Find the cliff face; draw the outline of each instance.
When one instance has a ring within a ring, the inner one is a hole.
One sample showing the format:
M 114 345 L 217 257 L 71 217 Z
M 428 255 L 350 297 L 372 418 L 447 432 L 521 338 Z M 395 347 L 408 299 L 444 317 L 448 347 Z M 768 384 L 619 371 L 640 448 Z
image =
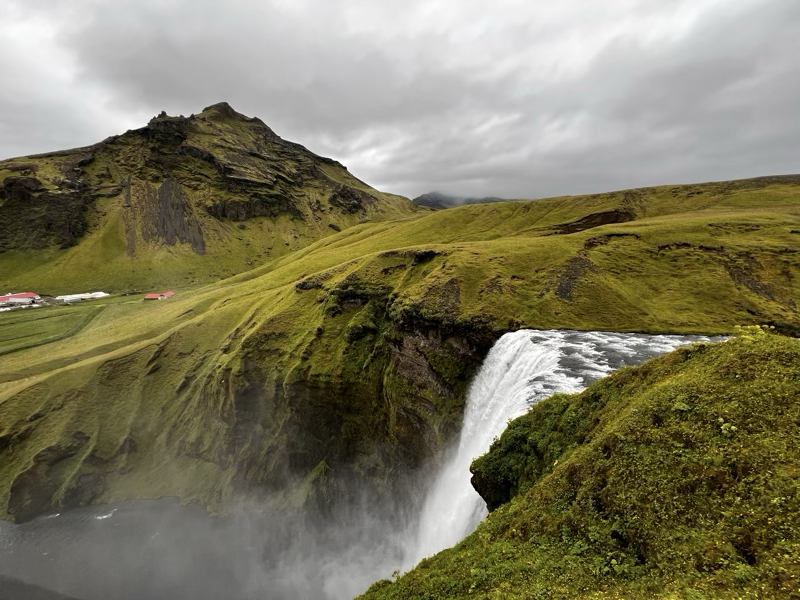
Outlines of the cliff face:
M 0 162 L 0 252 L 41 251 L 74 248 L 65 257 L 101 252 L 106 260 L 130 271 L 138 260 L 171 260 L 176 251 L 198 266 L 191 256 L 211 253 L 228 273 L 242 271 L 355 223 L 412 213 L 415 206 L 408 200 L 380 193 L 353 177 L 340 163 L 316 155 L 301 146 L 281 139 L 259 119 L 245 117 L 223 102 L 189 117 L 171 117 L 162 113 L 144 127 L 108 139 L 94 146 Z M 22 271 L 12 259 L 0 257 L 10 284 Z M 198 280 L 215 278 L 198 267 Z M 61 254 L 47 254 L 50 263 Z
M 93 203 L 94 199 L 87 186 L 68 180 L 61 181 L 53 188 L 48 190 L 36 176 L 11 176 L 4 178 L 0 192 L 0 251 L 23 248 L 42 248 L 52 246 L 66 248 L 75 244 L 86 231 L 88 226 L 84 213 Z
M 350 500 L 407 498 L 415 479 L 458 430 L 468 381 L 497 334 L 484 321 L 459 319 L 459 303 L 425 316 L 414 307 L 397 301 L 396 289 L 403 277 L 423 277 L 424 261 L 409 273 L 404 266 L 378 284 L 368 276 L 374 271 L 396 267 L 406 258 L 391 253 L 348 273 L 336 268 L 271 291 L 257 280 L 231 295 L 229 290 L 192 301 L 153 307 L 159 317 L 137 316 L 126 336 L 144 334 L 145 340 L 93 356 L 94 350 L 72 356 L 80 365 L 18 389 L 11 381 L 0 409 L 3 425 L 0 431 L 0 498 L 8 516 L 21 522 L 58 507 L 174 494 L 221 510 L 237 497 L 250 494 L 319 515 Z

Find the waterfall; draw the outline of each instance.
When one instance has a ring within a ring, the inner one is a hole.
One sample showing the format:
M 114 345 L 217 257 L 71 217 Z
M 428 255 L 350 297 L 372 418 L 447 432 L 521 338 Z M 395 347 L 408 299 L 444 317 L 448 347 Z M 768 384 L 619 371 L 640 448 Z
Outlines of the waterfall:
M 486 505 L 471 485 L 469 467 L 473 460 L 487 451 L 494 439 L 501 435 L 509 421 L 523 414 L 536 402 L 557 392 L 571 393 L 580 391 L 593 381 L 626 364 L 636 364 L 686 343 L 709 339 L 696 336 L 660 336 L 595 332 L 521 330 L 502 336 L 491 350 L 469 389 L 460 440 L 457 448 L 443 466 L 428 492 L 420 516 L 416 534 L 406 550 L 404 570 L 413 568 L 419 560 L 454 545 L 474 530 L 487 513 Z
M 501 435 L 509 420 L 526 412 L 532 404 L 557 392 L 574 392 L 625 364 L 636 364 L 683 344 L 708 338 L 590 332 L 525 330 L 504 335 L 492 348 L 468 390 L 461 436 L 427 486 L 422 510 L 389 520 L 386 507 L 360 504 L 342 507 L 322 526 L 277 512 L 252 511 L 249 501 L 226 517 L 210 518 L 200 506 L 183 506 L 169 499 L 132 502 L 67 510 L 20 525 L 0 521 L 0 579 L 6 575 L 84 600 L 159 598 L 206 600 L 264 597 L 276 600 L 314 599 L 344 600 L 360 593 L 373 581 L 390 576 L 394 569 L 409 570 L 421 559 L 454 544 L 473 531 L 486 514 L 485 504 L 471 486 L 470 461 L 487 451 L 493 439 Z

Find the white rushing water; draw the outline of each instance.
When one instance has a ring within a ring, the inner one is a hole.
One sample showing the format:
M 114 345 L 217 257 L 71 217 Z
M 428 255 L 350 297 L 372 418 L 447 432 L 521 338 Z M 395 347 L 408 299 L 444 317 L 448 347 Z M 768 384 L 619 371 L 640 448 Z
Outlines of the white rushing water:
M 522 330 L 502 336 L 491 350 L 469 390 L 460 440 L 457 449 L 440 471 L 425 500 L 416 535 L 406 552 L 404 570 L 410 569 L 421 559 L 454 545 L 474 530 L 487 513 L 485 504 L 471 485 L 470 463 L 487 451 L 494 439 L 500 436 L 510 420 L 523 414 L 536 402 L 557 392 L 570 393 L 581 391 L 590 383 L 627 364 L 636 364 L 690 342 L 707 340 L 697 336 L 660 336 L 596 332 Z

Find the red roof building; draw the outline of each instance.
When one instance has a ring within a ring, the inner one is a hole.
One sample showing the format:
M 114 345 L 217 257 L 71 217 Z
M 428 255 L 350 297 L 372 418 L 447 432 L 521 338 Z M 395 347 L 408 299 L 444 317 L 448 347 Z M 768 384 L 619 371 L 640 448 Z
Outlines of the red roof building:
M 174 294 L 173 290 L 161 293 L 154 293 L 145 295 L 145 300 L 161 300 L 171 298 Z
M 8 294 L 0 297 L 0 302 L 7 302 L 13 300 L 26 300 L 24 299 L 33 300 L 37 300 L 41 298 L 38 294 L 31 292 L 25 292 L 23 293 Z

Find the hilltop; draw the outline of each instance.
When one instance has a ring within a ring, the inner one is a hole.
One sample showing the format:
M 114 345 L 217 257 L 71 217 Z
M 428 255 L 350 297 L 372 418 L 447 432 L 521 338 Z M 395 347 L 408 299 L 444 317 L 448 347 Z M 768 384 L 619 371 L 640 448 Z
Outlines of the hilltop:
M 727 334 L 737 325 L 771 322 L 800 326 L 799 176 L 697 185 L 659 187 L 577 197 L 472 205 L 352 226 L 236 276 L 204 287 L 181 289 L 168 301 L 143 304 L 140 299 L 117 296 L 82 305 L 3 314 L 0 340 L 0 509 L 9 518 L 24 520 L 59 507 L 146 497 L 175 496 L 220 510 L 241 492 L 276 492 L 287 506 L 319 510 L 364 487 L 383 499 L 408 495 L 408 479 L 423 471 L 458 431 L 468 382 L 493 342 L 505 332 L 523 327 Z
M 282 139 L 260 120 L 237 113 L 226 103 L 219 103 L 188 117 L 160 114 L 143 127 L 107 139 L 93 146 L 1 161 L 0 172 L 0 288 L 27 288 L 36 285 L 42 293 L 82 292 L 97 288 L 120 291 L 152 287 L 202 284 L 251 269 L 360 222 L 413 215 L 416 207 L 405 198 L 378 192 L 350 174 L 341 163 L 317 155 L 297 144 Z
M 800 571 L 797 558 L 800 545 L 799 454 L 800 340 L 769 335 L 755 328 L 726 343 L 695 345 L 611 375 L 576 395 L 556 395 L 535 405 L 529 413 L 513 421 L 487 454 L 472 463 L 473 484 L 493 511 L 477 530 L 457 545 L 425 560 L 402 578 L 375 583 L 361 600 L 448 598 L 789 598 L 797 594 Z

